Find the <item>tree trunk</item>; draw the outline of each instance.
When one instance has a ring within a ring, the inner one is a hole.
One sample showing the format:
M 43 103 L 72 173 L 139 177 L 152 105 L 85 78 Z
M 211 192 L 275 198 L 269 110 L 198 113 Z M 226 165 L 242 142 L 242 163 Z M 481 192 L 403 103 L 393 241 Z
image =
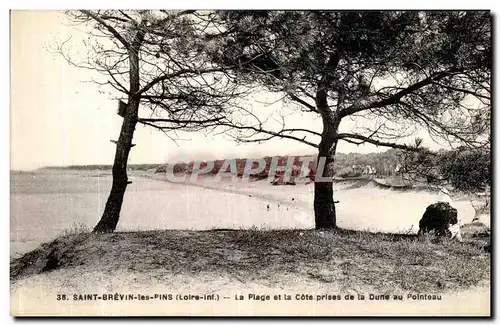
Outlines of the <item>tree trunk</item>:
M 323 130 L 319 146 L 318 163 L 315 180 L 314 204 L 315 218 L 315 229 L 337 229 L 335 205 L 333 195 L 334 159 L 338 140 L 336 138 L 340 122 L 340 120 L 331 110 L 327 101 L 327 93 L 323 88 L 319 88 L 316 97 L 316 107 L 322 118 L 323 126 Z M 338 57 L 333 57 L 335 66 L 338 61 Z
M 144 35 L 140 29 L 136 34 L 134 40 L 130 45 L 128 49 L 129 61 L 129 78 L 130 87 L 127 106 L 122 125 L 119 138 L 116 144 L 116 149 L 114 162 L 112 170 L 113 181 L 111 190 L 105 208 L 104 212 L 100 220 L 93 230 L 94 233 L 107 233 L 115 230 L 118 223 L 124 196 L 127 186 L 129 183 L 127 173 L 127 164 L 138 116 L 138 110 L 140 102 L 140 95 L 135 95 L 139 90 L 140 85 L 139 72 L 139 56 L 138 54 Z
M 100 221 L 95 227 L 93 232 L 98 233 L 102 233 L 113 232 L 117 226 L 125 192 L 128 184 L 127 167 L 128 158 L 132 144 L 133 135 L 135 130 L 135 126 L 137 121 L 137 113 L 139 102 L 138 100 L 131 100 L 128 105 L 127 112 L 124 118 L 119 138 L 117 144 L 112 172 L 113 179 L 111 191 L 106 204 L 105 209 Z M 134 112 L 136 114 L 128 114 Z
M 337 142 L 338 141 L 332 141 L 327 144 L 322 141 L 322 146 L 320 145 L 318 157 L 318 167 L 315 180 L 314 199 L 315 223 L 315 229 L 333 229 L 337 228 L 336 219 L 336 213 L 333 195 L 334 158 Z M 321 171 L 321 160 L 324 160 L 324 166 L 323 171 Z M 327 180 L 322 180 L 322 177 Z

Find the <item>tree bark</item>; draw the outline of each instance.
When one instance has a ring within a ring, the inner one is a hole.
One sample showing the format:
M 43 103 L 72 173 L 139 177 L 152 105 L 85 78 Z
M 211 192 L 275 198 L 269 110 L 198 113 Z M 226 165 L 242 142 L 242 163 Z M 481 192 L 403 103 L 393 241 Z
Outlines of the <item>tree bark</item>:
M 335 204 L 333 196 L 334 159 L 338 140 L 337 137 L 340 120 L 337 116 L 333 114 L 328 105 L 327 100 L 327 95 L 325 89 L 319 89 L 316 95 L 316 104 L 318 111 L 322 117 L 323 129 L 321 141 L 319 145 L 318 162 L 315 181 L 314 201 L 315 221 L 315 229 L 337 229 Z M 321 162 L 324 161 L 323 169 L 321 169 Z
M 100 220 L 93 230 L 96 233 L 107 233 L 115 230 L 118 223 L 124 196 L 128 183 L 127 168 L 127 164 L 132 142 L 134 132 L 137 121 L 137 113 L 139 104 L 139 100 L 133 100 L 128 103 L 127 113 L 124 118 L 122 125 L 120 135 L 117 144 L 112 172 L 113 179 L 112 186 L 105 208 L 104 212 Z
M 140 95 L 136 95 L 140 88 L 139 69 L 139 51 L 144 35 L 140 29 L 139 29 L 131 45 L 128 49 L 129 61 L 129 66 L 130 90 L 128 98 L 128 103 L 122 124 L 119 138 L 116 144 L 116 149 L 112 173 L 113 178 L 112 187 L 105 208 L 104 212 L 100 220 L 93 230 L 94 233 L 109 233 L 115 230 L 118 223 L 125 192 L 129 183 L 127 173 L 127 164 L 138 116 L 138 110 L 140 102 Z
M 323 159 L 325 161 L 323 171 L 317 170 L 315 181 L 314 196 L 315 228 L 318 229 L 337 229 L 335 205 L 333 195 L 334 158 L 337 144 L 337 140 L 334 140 L 330 137 L 324 137 L 320 144 L 318 158 L 318 166 Z M 322 180 L 322 177 L 328 180 Z

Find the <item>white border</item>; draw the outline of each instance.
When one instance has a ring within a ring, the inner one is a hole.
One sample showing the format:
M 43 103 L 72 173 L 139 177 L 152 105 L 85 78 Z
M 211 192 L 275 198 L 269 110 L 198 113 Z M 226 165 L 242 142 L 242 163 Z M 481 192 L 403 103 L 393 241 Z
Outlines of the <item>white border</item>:
M 2 115 L 0 119 L 0 150 L 4 155 L 0 161 L 1 217 L 4 223 L 3 232 L 4 244 L 8 243 L 9 235 L 9 196 L 10 192 L 9 183 L 9 114 L 10 80 L 8 72 L 10 68 L 9 57 L 9 9 L 79 9 L 83 7 L 96 9 L 101 8 L 128 8 L 132 9 L 149 8 L 158 8 L 159 2 L 146 0 L 140 1 L 102 1 L 90 0 L 83 2 L 76 2 L 21 0 L 23 1 L 5 1 L 1 3 L 2 10 L 0 15 L 2 31 L 0 35 L 3 47 L 0 52 L 3 71 L 0 90 L 4 94 L 3 99 L 4 107 L 0 111 Z M 395 9 L 492 9 L 494 14 L 498 13 L 498 1 L 489 0 L 461 1 L 447 1 L 425 0 L 416 1 L 411 3 L 407 2 L 388 0 L 374 2 L 370 1 L 318 1 L 312 0 L 296 2 L 288 0 L 276 1 L 257 0 L 242 2 L 223 0 L 201 1 L 185 0 L 181 2 L 164 3 L 166 7 L 173 9 L 248 9 L 252 8 L 261 9 Z M 13 318 L 9 317 L 9 302 L 10 298 L 9 283 L 9 245 L 3 245 L 1 252 L 2 261 L 4 265 L 0 279 L 1 289 L 2 325 L 9 325 L 15 322 Z M 88 319 L 82 322 L 97 325 L 105 324 L 104 320 Z M 41 320 L 26 320 L 22 323 L 28 324 L 37 323 Z M 59 321 L 49 320 L 41 321 L 46 323 L 61 322 L 68 322 L 64 319 Z M 495 28 L 495 44 L 498 44 L 498 30 Z M 494 77 L 498 76 L 496 58 L 495 54 L 495 70 Z M 140 324 L 143 320 L 131 320 L 131 324 Z M 499 113 L 496 113 L 494 123 L 498 125 Z M 438 321 L 422 320 L 422 322 L 434 324 Z M 346 321 L 336 320 L 330 320 L 334 323 L 343 323 Z M 498 144 L 498 129 L 495 138 L 495 144 Z M 181 321 L 169 320 L 167 322 L 175 324 Z M 274 322 L 258 320 L 263 324 Z M 499 25 L 495 18 L 495 27 Z M 494 152 L 499 152 L 495 145 Z M 125 320 L 114 320 L 121 323 Z M 301 320 L 301 322 L 309 322 L 309 320 Z M 496 235 L 497 228 L 493 231 Z M 190 323 L 195 321 L 186 321 Z

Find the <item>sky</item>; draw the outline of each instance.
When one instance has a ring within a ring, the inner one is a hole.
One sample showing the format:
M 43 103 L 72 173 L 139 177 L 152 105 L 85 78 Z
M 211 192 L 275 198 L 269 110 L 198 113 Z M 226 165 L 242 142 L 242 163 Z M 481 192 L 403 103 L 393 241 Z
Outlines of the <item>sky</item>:
M 90 81 L 93 75 L 91 71 L 69 65 L 61 55 L 53 52 L 55 45 L 70 38 L 70 44 L 78 47 L 83 33 L 68 23 L 64 13 L 55 11 L 11 11 L 11 53 L 10 168 L 14 170 L 30 170 L 45 166 L 58 166 L 92 164 L 112 164 L 116 146 L 109 140 L 117 140 L 122 120 L 116 113 L 117 101 Z M 207 159 L 241 157 L 258 157 L 270 155 L 314 154 L 316 149 L 295 141 L 278 139 L 263 143 L 237 144 L 225 134 L 206 136 L 200 133 L 180 133 L 181 141 L 174 142 L 159 131 L 138 125 L 134 138 L 135 145 L 130 155 L 129 164 L 150 163 L 160 163 L 198 159 Z M 338 152 L 376 152 L 386 150 L 369 144 L 358 146 L 342 142 L 338 145 Z M 321 122 L 308 116 L 298 115 L 289 118 L 318 131 Z M 423 132 L 417 135 L 424 138 L 424 146 L 437 147 Z M 256 102 L 259 110 L 269 109 Z M 342 127 L 348 129 L 352 126 L 347 122 Z

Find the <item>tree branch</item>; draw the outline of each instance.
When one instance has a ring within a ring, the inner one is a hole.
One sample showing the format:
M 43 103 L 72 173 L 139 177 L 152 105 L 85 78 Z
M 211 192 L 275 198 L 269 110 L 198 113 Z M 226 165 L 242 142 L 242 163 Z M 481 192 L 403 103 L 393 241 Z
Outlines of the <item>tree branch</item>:
M 287 94 L 290 98 L 291 100 L 296 102 L 306 107 L 310 110 L 314 112 L 318 112 L 315 107 L 315 106 L 308 103 L 297 96 L 290 92 L 287 92 Z
M 436 82 L 436 81 L 448 76 L 452 75 L 454 73 L 458 72 L 458 70 L 451 70 L 449 71 L 444 71 L 437 73 L 409 86 L 402 90 L 382 100 L 374 101 L 359 101 L 344 109 L 339 112 L 339 117 L 342 118 L 353 114 L 362 111 L 370 109 L 378 108 L 398 103 L 401 98 L 414 92 L 419 89 Z
M 162 81 L 167 80 L 173 78 L 179 77 L 185 74 L 195 74 L 199 75 L 207 73 L 220 72 L 223 70 L 220 68 L 212 68 L 210 69 L 199 70 L 191 69 L 181 69 L 173 73 L 160 76 L 157 77 L 153 79 L 146 85 L 141 89 L 138 91 L 136 95 L 140 95 L 146 92 L 154 86 Z
M 259 139 L 245 140 L 239 139 L 239 141 L 248 142 L 255 142 L 264 141 L 272 139 L 276 137 L 281 138 L 291 139 L 306 144 L 315 148 L 318 148 L 318 145 L 314 143 L 305 140 L 305 137 L 301 138 L 290 135 L 283 134 L 283 132 L 304 131 L 300 129 L 284 129 L 278 132 L 276 132 L 252 126 L 247 126 L 237 125 L 229 123 L 220 123 L 219 126 L 226 126 L 238 130 L 249 130 L 254 131 L 257 133 L 261 133 L 270 135 L 270 137 Z M 312 131 L 306 130 L 309 132 L 321 136 L 317 133 Z
M 142 123 L 146 122 L 151 123 L 164 122 L 168 123 L 187 124 L 205 124 L 210 123 L 217 122 L 223 119 L 222 117 L 217 117 L 219 118 L 215 118 L 203 120 L 197 120 L 187 119 L 189 120 L 178 119 L 148 118 L 138 118 L 138 122 Z
M 128 49 L 130 45 L 129 44 L 123 37 L 121 34 L 116 31 L 113 27 L 108 24 L 101 18 L 92 12 L 88 10 L 81 10 L 81 12 L 88 16 L 96 21 L 104 27 L 111 33 L 112 33 L 114 37 L 118 40 Z
M 401 149 L 407 151 L 412 151 L 417 152 L 422 149 L 418 147 L 405 145 L 379 141 L 374 139 L 373 138 L 355 134 L 341 133 L 337 134 L 336 138 L 358 145 L 365 143 L 370 143 L 379 146 L 388 147 L 397 149 Z M 361 142 L 356 142 L 351 139 L 361 140 Z
M 491 97 L 489 96 L 484 95 L 468 90 L 460 88 L 456 88 L 454 87 L 441 84 L 442 83 L 435 82 L 435 84 L 446 89 L 448 89 L 454 91 L 460 92 L 471 95 L 478 98 L 482 99 L 491 100 Z

